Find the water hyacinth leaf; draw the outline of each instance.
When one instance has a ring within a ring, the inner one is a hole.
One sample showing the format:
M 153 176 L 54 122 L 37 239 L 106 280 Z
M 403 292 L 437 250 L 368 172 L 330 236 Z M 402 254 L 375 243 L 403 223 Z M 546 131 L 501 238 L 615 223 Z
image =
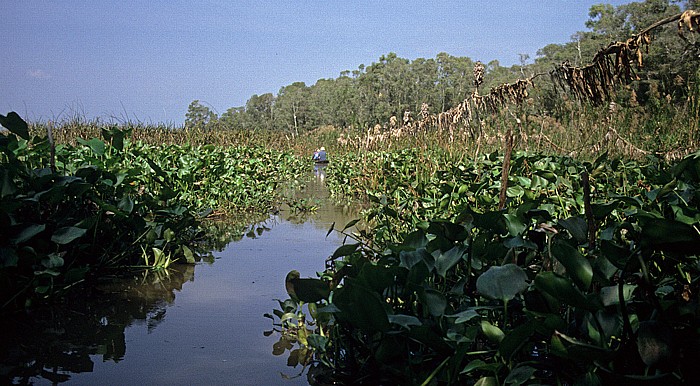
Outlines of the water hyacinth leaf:
M 446 275 L 447 271 L 457 264 L 462 258 L 467 250 L 467 246 L 463 244 L 457 245 L 444 253 L 440 253 L 435 262 L 435 267 L 436 271 L 443 279 Z
M 496 377 L 482 377 L 476 382 L 474 386 L 497 386 L 498 384 L 495 378 Z
M 527 225 L 521 218 L 516 215 L 512 214 L 504 214 L 503 216 L 505 220 L 508 231 L 511 236 L 515 236 L 520 235 L 526 230 Z
M 29 140 L 29 130 L 28 125 L 16 112 L 12 111 L 7 114 L 7 116 L 0 115 L 0 124 L 11 132 L 26 140 Z
M 524 384 L 533 376 L 536 371 L 536 369 L 532 367 L 528 366 L 518 366 L 511 371 L 506 378 L 504 382 L 505 384 L 520 385 Z
M 48 269 L 61 268 L 64 264 L 64 260 L 60 255 L 53 253 L 49 255 L 44 259 L 42 261 L 42 265 Z
M 0 248 L 0 268 L 11 267 L 16 267 L 18 262 L 18 256 L 15 251 L 15 250 L 11 248 L 7 248 L 3 247 L 4 248 Z
M 409 315 L 397 314 L 399 315 L 388 315 L 388 319 L 390 323 L 398 325 L 408 329 L 412 326 L 418 326 L 422 325 L 421 321 L 417 317 Z
M 328 338 L 324 336 L 317 334 L 309 334 L 307 337 L 307 345 L 313 349 L 318 352 L 325 352 L 326 347 L 328 342 Z
M 595 218 L 600 219 L 606 218 L 609 214 L 619 206 L 619 201 L 615 201 L 605 204 L 591 204 L 592 213 Z
M 52 241 L 58 244 L 67 244 L 78 238 L 82 237 L 87 231 L 87 229 L 70 226 L 60 228 L 55 231 L 51 238 Z
M 362 266 L 358 279 L 360 280 L 369 288 L 380 293 L 395 282 L 396 271 L 396 267 L 387 267 L 382 265 L 366 264 Z
M 9 170 L 2 170 L 2 177 L 0 177 L 0 198 L 13 195 L 17 191 L 16 185 L 11 176 Z
M 615 305 L 620 304 L 619 293 L 619 285 L 610 286 L 602 287 L 599 295 L 601 299 L 602 304 L 605 306 Z M 627 302 L 631 299 L 634 291 L 637 287 L 636 285 L 628 284 L 623 284 L 623 301 Z
M 340 310 L 337 316 L 348 321 L 357 328 L 372 331 L 387 331 L 390 325 L 386 308 L 386 303 L 381 299 L 377 293 L 366 288 L 358 284 L 356 281 L 346 277 L 344 286 L 335 290 L 333 294 L 333 302 Z
M 293 299 L 297 299 L 306 303 L 314 303 L 328 298 L 330 291 L 328 283 L 319 279 L 309 278 L 300 278 L 299 272 L 295 270 L 288 272 L 285 282 L 285 286 L 289 295 Z
M 505 335 L 503 331 L 498 327 L 485 320 L 481 320 L 481 327 L 482 331 L 487 338 L 491 341 L 495 343 L 500 343 L 504 339 Z
M 506 302 L 512 299 L 518 294 L 524 291 L 528 286 L 527 279 L 527 275 L 523 269 L 514 264 L 506 264 L 502 266 L 492 266 L 477 279 L 477 291 L 488 298 L 501 300 Z
M 578 249 L 563 241 L 556 240 L 551 247 L 550 251 L 555 258 L 563 264 L 566 269 L 567 274 L 581 290 L 587 290 L 591 283 L 593 275 L 592 267 L 590 263 L 586 258 L 582 256 Z
M 539 324 L 539 322 L 533 319 L 519 326 L 508 332 L 500 342 L 499 347 L 499 353 L 505 358 L 509 359 L 516 353 L 519 348 L 523 347 L 523 344 L 533 335 Z
M 443 294 L 436 290 L 432 289 L 427 289 L 419 294 L 419 298 L 423 306 L 428 310 L 429 314 L 435 317 L 438 317 L 443 315 L 447 305 L 447 300 Z
M 700 236 L 694 227 L 680 222 L 668 219 L 650 219 L 644 222 L 641 233 L 642 235 L 642 245 L 657 249 L 688 254 L 696 254 L 700 253 Z
M 609 359 L 614 354 L 613 350 L 607 349 L 602 347 L 584 343 L 559 332 L 554 332 L 551 343 L 551 352 L 557 355 L 578 360 L 597 361 L 604 361 Z
M 619 269 L 624 269 L 627 263 L 628 259 L 632 256 L 630 250 L 618 245 L 611 241 L 607 240 L 601 240 L 600 245 L 600 249 L 602 253 L 612 265 Z
M 347 244 L 340 247 L 336 249 L 330 259 L 334 260 L 335 259 L 353 254 L 357 249 L 359 247 L 359 243 L 354 243 L 356 244 Z
M 134 208 L 134 202 L 132 198 L 130 196 L 126 195 L 126 196 L 122 197 L 117 206 L 121 211 L 125 212 L 126 215 L 131 214 Z
M 534 284 L 537 289 L 563 302 L 572 306 L 592 311 L 595 311 L 603 305 L 598 302 L 587 298 L 579 291 L 571 280 L 567 278 L 558 275 L 553 272 L 540 272 L 535 278 Z
M 187 264 L 195 264 L 196 262 L 194 255 L 192 251 L 188 246 L 184 245 L 182 245 L 182 251 L 185 258 Z
M 96 138 L 93 138 L 89 140 L 85 140 L 81 138 L 78 138 L 78 142 L 84 145 L 89 147 L 95 155 L 100 156 L 100 157 L 104 155 L 106 149 L 106 145 L 103 141 Z
M 463 369 L 460 373 L 463 374 L 468 374 L 476 370 L 481 370 L 491 372 L 497 371 L 499 367 L 502 366 L 498 363 L 487 363 L 480 359 L 476 359 L 469 362 Z M 496 385 L 496 383 L 493 384 Z
M 427 258 L 431 256 L 429 254 L 425 248 L 421 248 L 414 251 L 401 251 L 399 255 L 400 262 L 399 266 L 410 269 L 418 263 L 422 261 L 426 261 Z
M 473 309 L 468 309 L 452 315 L 446 315 L 449 317 L 454 317 L 456 318 L 454 323 L 457 324 L 463 323 L 468 321 L 480 315 Z
M 428 244 L 428 240 L 425 234 L 425 231 L 421 230 L 417 230 L 408 234 L 403 240 L 402 245 L 416 250 L 424 247 Z
M 672 348 L 673 334 L 671 328 L 666 324 L 662 322 L 653 320 L 640 322 L 637 334 L 637 341 L 638 351 L 643 362 L 648 366 L 656 366 L 669 361 L 673 355 Z
M 27 241 L 45 230 L 45 224 L 30 224 L 23 229 L 13 240 L 14 244 L 19 244 Z
M 585 220 L 581 217 L 571 217 L 567 219 L 562 219 L 558 221 L 558 224 L 568 230 L 571 235 L 575 238 L 577 242 L 582 243 L 587 241 L 587 236 L 588 226 Z

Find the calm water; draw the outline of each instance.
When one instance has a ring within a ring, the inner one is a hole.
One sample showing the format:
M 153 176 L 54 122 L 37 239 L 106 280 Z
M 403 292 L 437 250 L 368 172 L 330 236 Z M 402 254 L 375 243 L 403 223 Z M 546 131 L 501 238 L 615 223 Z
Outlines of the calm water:
M 353 218 L 340 209 L 323 203 L 318 211 L 302 221 L 282 212 L 261 224 L 267 230 L 228 245 L 222 252 L 214 252 L 215 262 L 182 267 L 168 275 L 145 275 L 123 284 L 107 287 L 108 294 L 98 303 L 74 302 L 58 310 L 32 315 L 19 325 L 12 323 L 2 330 L 6 337 L 13 336 L 12 347 L 22 348 L 7 350 L 9 358 L 20 358 L 26 367 L 22 376 L 14 378 L 14 382 L 39 384 L 132 385 L 142 384 L 177 385 L 308 385 L 306 374 L 292 379 L 302 371 L 301 366 L 287 367 L 287 355 L 273 356 L 271 347 L 279 338 L 277 332 L 267 337 L 262 332 L 272 329 L 272 321 L 262 316 L 278 307 L 275 299 L 287 299 L 283 280 L 290 270 L 297 269 L 303 277 L 316 277 L 315 273 L 323 269 L 325 260 L 343 241 L 337 233 L 326 234 L 334 221 L 340 228 Z M 322 180 L 318 177 L 306 194 L 314 198 L 324 198 Z M 11 369 L 4 367 L 0 375 Z

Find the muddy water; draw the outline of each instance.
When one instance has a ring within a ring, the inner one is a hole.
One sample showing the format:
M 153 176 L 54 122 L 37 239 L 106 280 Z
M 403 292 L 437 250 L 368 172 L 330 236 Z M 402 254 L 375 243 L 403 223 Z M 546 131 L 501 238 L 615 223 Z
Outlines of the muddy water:
M 308 385 L 306 375 L 297 376 L 303 368 L 287 366 L 287 355 L 274 356 L 271 348 L 280 335 L 265 336 L 263 332 L 272 328 L 272 321 L 262 316 L 277 307 L 276 299 L 287 299 L 283 279 L 290 270 L 297 269 L 303 277 L 312 277 L 324 267 L 324 261 L 343 241 L 337 233 L 326 234 L 333 221 L 342 226 L 354 218 L 344 210 L 326 203 L 321 172 L 305 194 L 320 205 L 320 210 L 308 216 L 294 216 L 284 211 L 255 226 L 258 230 L 214 253 L 215 262 L 180 267 L 167 273 L 143 275 L 123 283 L 108 286 L 100 302 L 73 301 L 56 310 L 31 315 L 24 321 L 3 325 L 6 336 L 12 336 L 7 353 L 1 354 L 0 374 L 8 375 L 14 383 L 109 385 Z M 21 362 L 24 368 L 12 367 Z

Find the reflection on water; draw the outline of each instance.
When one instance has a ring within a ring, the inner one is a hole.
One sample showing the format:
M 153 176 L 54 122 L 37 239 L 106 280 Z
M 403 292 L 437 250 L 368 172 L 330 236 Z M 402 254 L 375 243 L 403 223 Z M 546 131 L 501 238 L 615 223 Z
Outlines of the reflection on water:
M 57 307 L 39 310 L 0 321 L 0 383 L 33 384 L 55 384 L 59 383 L 112 385 L 135 384 L 168 384 L 304 385 L 308 382 L 302 377 L 282 381 L 288 375 L 301 371 L 287 366 L 288 358 L 273 355 L 273 346 L 279 337 L 263 335 L 270 321 L 262 316 L 276 306 L 276 299 L 285 299 L 284 278 L 294 268 L 304 277 L 312 277 L 324 267 L 324 261 L 343 241 L 335 232 L 325 237 L 332 223 L 345 224 L 354 218 L 353 210 L 328 204 L 322 178 L 314 170 L 315 178 L 300 195 L 310 200 L 319 200 L 319 210 L 302 215 L 284 211 L 261 222 L 243 227 L 216 225 L 225 232 L 213 245 L 212 255 L 195 266 L 179 265 L 168 271 L 143 273 L 120 282 L 105 283 L 86 296 L 71 299 Z
M 0 342 L 0 376 L 19 384 L 29 384 L 42 379 L 55 383 L 66 381 L 74 374 L 94 371 L 94 357 L 104 361 L 120 362 L 126 354 L 125 329 L 137 323 L 145 323 L 149 331 L 155 328 L 165 317 L 167 306 L 175 300 L 175 291 L 180 291 L 185 282 L 193 279 L 195 266 L 180 265 L 167 271 L 144 273 L 129 279 L 99 286 L 90 296 L 72 297 L 63 304 L 49 308 L 39 309 L 10 318 L 5 317 L 0 322 L 1 337 Z

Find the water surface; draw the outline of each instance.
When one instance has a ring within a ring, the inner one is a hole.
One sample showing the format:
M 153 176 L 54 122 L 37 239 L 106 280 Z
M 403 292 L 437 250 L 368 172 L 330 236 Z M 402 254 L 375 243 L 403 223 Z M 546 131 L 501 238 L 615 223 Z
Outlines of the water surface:
M 69 303 L 57 310 L 38 312 L 3 326 L 4 346 L 10 348 L 4 357 L 0 374 L 12 373 L 14 383 L 52 384 L 121 385 L 151 384 L 158 385 L 307 385 L 306 373 L 299 377 L 302 367 L 287 367 L 287 355 L 273 356 L 272 347 L 280 335 L 264 336 L 263 332 L 272 328 L 272 321 L 263 316 L 279 306 L 274 299 L 287 299 L 283 278 L 294 268 L 304 277 L 316 277 L 316 272 L 323 269 L 325 260 L 344 241 L 335 231 L 326 236 L 333 221 L 340 227 L 354 218 L 326 201 L 320 172 L 316 178 L 303 194 L 321 207 L 310 215 L 296 216 L 284 211 L 252 227 L 246 238 L 228 244 L 222 251 L 213 253 L 216 261 L 192 266 L 180 266 L 168 273 L 146 273 L 125 282 L 105 285 L 99 302 L 84 300 Z M 23 370 L 12 368 L 13 362 L 25 365 Z

